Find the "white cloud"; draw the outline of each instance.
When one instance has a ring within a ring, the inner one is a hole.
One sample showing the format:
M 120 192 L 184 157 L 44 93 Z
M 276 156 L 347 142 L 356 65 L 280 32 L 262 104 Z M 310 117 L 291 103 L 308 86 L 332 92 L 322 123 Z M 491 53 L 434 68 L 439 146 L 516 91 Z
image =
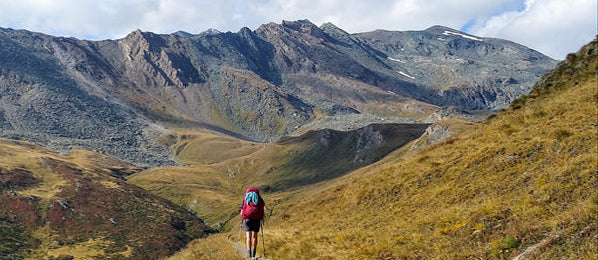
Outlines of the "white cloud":
M 415 30 L 424 29 L 433 25 L 444 25 L 458 29 L 474 17 L 480 15 L 488 15 L 498 8 L 505 5 L 512 5 L 522 0 L 501 0 L 495 1 L 461 0 L 448 1 L 442 0 L 429 0 L 425 1 L 413 0 L 386 0 L 370 1 L 328 0 L 310 1 L 288 0 L 275 0 L 252 2 L 250 7 L 253 13 L 267 22 L 273 21 L 278 23 L 282 20 L 310 19 L 314 23 L 332 22 L 349 32 L 363 32 L 377 29 L 398 30 Z
M 478 35 L 508 39 L 533 48 L 556 59 L 564 59 L 568 53 L 577 51 L 580 47 L 593 39 L 598 32 L 597 11 L 598 5 L 595 0 L 527 0 L 525 10 L 512 12 L 507 12 L 493 16 L 471 28 L 470 32 Z
M 119 38 L 136 29 L 161 33 L 169 33 L 180 30 L 196 33 L 212 28 L 222 31 L 236 31 L 245 26 L 255 30 L 261 24 L 286 20 L 308 19 L 318 25 L 329 21 L 349 32 L 363 32 L 377 29 L 396 30 L 421 30 L 433 25 L 443 25 L 458 29 L 462 28 L 474 35 L 505 38 L 538 50 L 553 57 L 562 59 L 566 52 L 574 51 L 593 38 L 596 33 L 596 11 L 597 5 L 595 0 L 501 0 L 491 1 L 467 0 L 379 0 L 373 1 L 355 0 L 212 0 L 20 0 L 0 0 L 0 26 L 38 31 L 54 35 L 91 39 Z
M 158 1 L 130 0 L 126 1 L 114 0 L 105 0 L 101 1 L 89 0 L 70 1 L 66 0 L 24 0 L 18 1 L 0 0 L 0 27 L 14 27 L 18 29 L 25 29 L 47 33 L 54 35 L 80 37 L 98 39 L 106 37 L 112 37 L 122 32 L 142 25 L 143 14 L 158 7 Z

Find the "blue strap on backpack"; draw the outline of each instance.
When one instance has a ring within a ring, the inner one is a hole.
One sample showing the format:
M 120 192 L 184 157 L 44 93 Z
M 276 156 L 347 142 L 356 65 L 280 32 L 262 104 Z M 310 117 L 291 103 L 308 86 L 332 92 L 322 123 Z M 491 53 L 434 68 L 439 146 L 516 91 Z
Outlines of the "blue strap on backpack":
M 258 197 L 257 193 L 253 192 L 248 192 L 245 197 L 245 200 L 248 206 L 251 201 L 252 203 L 253 201 L 254 205 L 258 205 L 259 201 L 259 197 Z

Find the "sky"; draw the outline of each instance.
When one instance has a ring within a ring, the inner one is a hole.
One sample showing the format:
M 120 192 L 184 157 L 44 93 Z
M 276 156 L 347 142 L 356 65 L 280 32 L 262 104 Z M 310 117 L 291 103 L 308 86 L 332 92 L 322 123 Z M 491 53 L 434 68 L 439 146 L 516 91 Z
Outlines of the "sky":
M 0 0 L 0 27 L 33 31 L 52 35 L 91 40 L 118 39 L 137 29 L 159 33 L 172 33 L 178 31 L 197 33 L 210 29 L 216 29 L 223 32 L 238 32 L 243 26 L 255 30 L 261 25 L 271 22 L 280 23 L 284 20 L 290 21 L 307 19 L 317 25 L 330 22 L 350 33 L 366 32 L 378 29 L 397 31 L 422 30 L 434 25 L 444 25 L 476 36 L 506 39 L 529 47 L 558 60 L 564 59 L 568 53 L 575 52 L 598 35 L 598 2 L 594 0 Z

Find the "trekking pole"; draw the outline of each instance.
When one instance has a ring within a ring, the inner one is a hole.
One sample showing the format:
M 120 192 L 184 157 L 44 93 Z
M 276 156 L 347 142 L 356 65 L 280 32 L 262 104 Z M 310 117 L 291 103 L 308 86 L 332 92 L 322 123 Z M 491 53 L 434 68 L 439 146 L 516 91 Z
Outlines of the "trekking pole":
M 266 258 L 266 251 L 265 246 L 264 235 L 263 224 L 263 220 L 260 222 L 262 234 L 262 243 L 264 258 Z

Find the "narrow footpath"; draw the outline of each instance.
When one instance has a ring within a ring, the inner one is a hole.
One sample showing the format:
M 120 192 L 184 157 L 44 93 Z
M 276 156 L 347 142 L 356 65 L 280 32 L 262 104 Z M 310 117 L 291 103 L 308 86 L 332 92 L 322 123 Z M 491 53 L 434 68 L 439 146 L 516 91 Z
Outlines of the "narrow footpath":
M 231 244 L 235 249 L 237 253 L 238 254 L 246 259 L 248 259 L 247 256 L 247 252 L 246 247 L 243 243 L 231 241 Z M 252 259 L 266 260 L 270 260 L 269 258 L 265 258 L 263 255 L 263 248 L 260 246 L 258 246 L 256 255 L 258 255 Z

